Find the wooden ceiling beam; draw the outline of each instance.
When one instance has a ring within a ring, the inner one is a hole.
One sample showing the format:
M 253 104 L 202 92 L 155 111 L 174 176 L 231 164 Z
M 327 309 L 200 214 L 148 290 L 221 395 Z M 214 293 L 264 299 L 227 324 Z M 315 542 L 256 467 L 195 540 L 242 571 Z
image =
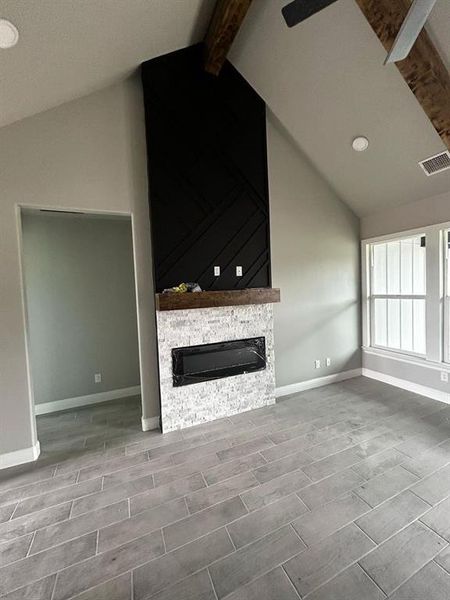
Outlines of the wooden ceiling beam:
M 423 29 L 406 59 L 396 63 L 397 68 L 412 91 L 446 146 L 450 150 L 450 75 L 428 33 Z M 355 0 L 388 53 L 391 48 L 402 23 L 407 14 L 410 7 L 408 0 Z
M 252 0 L 217 0 L 213 15 L 205 37 L 205 70 L 214 75 L 218 75 L 224 63 L 230 48 L 251 4 Z

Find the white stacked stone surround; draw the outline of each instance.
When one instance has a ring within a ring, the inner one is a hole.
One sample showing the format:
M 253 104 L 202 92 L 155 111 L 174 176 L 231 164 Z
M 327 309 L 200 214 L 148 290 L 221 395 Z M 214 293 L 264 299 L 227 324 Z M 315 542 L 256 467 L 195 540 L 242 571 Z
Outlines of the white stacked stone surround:
M 161 409 L 161 424 L 164 432 L 176 430 L 272 404 L 275 402 L 274 348 L 273 337 L 273 304 L 252 305 L 167 311 L 157 311 L 157 323 L 160 381 Z M 266 369 L 260 371 L 177 387 L 173 387 L 172 360 L 171 350 L 174 348 L 236 340 L 261 336 L 265 337 L 266 347 Z

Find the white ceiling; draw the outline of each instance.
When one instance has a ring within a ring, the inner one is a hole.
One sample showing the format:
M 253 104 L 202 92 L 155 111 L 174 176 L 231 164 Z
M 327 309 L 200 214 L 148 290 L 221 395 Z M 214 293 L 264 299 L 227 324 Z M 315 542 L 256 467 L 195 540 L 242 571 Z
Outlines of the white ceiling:
M 214 0 L 0 0 L 0 17 L 10 19 L 19 29 L 20 37 L 18 45 L 12 49 L 0 50 L 0 126 L 7 124 L 110 85 L 127 76 L 143 61 L 201 40 L 214 6 Z
M 382 66 L 386 52 L 354 0 L 340 0 L 292 29 L 285 27 L 280 11 L 286 0 L 260 0 L 253 3 L 230 54 L 232 62 L 258 91 L 300 147 L 343 200 L 349 204 L 358 215 L 363 216 L 386 208 L 411 202 L 450 190 L 450 171 L 427 178 L 418 165 L 418 161 L 445 149 L 443 143 L 394 65 Z M 438 0 L 433 18 L 441 26 L 433 32 L 450 58 L 449 0 Z M 370 149 L 363 153 L 355 153 L 351 148 L 352 137 L 365 134 L 370 140 Z
M 230 55 L 232 61 L 259 92 L 302 150 L 343 199 L 360 215 L 370 214 L 386 207 L 400 205 L 450 190 L 450 172 L 427 178 L 417 166 L 417 161 L 444 149 L 443 144 L 394 65 L 383 67 L 385 52 L 354 0 L 340 0 L 293 29 L 285 27 L 280 10 L 287 0 L 254 0 Z M 214 6 L 215 0 L 1 0 L 0 17 L 9 18 L 20 30 L 20 42 L 15 48 L 0 52 L 0 126 L 7 124 L 102 88 L 127 76 L 143 61 L 194 43 L 202 38 Z M 450 1 L 438 0 L 430 21 L 431 35 L 450 66 Z M 357 154 L 350 149 L 352 137 L 367 134 L 371 143 L 368 152 Z

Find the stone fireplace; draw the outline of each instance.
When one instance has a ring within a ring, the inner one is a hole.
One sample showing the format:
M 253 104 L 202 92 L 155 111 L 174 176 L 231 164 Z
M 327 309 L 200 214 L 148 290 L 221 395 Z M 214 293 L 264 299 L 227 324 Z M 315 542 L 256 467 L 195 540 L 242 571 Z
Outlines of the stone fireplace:
M 279 301 L 279 291 L 271 289 L 254 289 L 231 292 L 206 292 L 183 294 L 183 298 L 158 295 L 164 304 L 157 301 L 157 328 L 160 378 L 161 422 L 163 431 L 167 432 L 269 405 L 275 402 L 274 392 L 275 388 L 273 336 L 273 302 Z M 225 302 L 237 302 L 245 296 L 250 304 L 188 308 L 190 302 L 202 302 L 205 295 L 215 300 L 224 295 L 229 297 Z M 222 354 L 215 359 L 208 375 L 202 375 L 202 367 L 197 361 L 199 354 L 212 345 Z M 185 385 L 180 385 L 180 349 L 184 351 L 181 356 L 195 356 L 195 362 L 187 362 L 187 368 L 193 372 L 193 378 Z M 245 347 L 243 363 L 247 363 L 247 368 L 235 360 L 235 355 L 226 355 L 227 348 L 231 351 Z M 166 308 L 172 302 L 184 302 L 187 307 L 174 309 Z

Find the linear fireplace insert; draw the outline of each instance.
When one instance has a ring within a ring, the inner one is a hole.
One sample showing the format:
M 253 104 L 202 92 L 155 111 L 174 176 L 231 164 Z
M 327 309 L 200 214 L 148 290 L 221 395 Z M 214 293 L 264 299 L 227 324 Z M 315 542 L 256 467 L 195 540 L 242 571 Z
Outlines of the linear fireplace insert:
M 246 339 L 186 347 L 172 349 L 173 377 L 173 385 L 176 387 L 262 370 L 266 368 L 266 353 L 264 336 Z

